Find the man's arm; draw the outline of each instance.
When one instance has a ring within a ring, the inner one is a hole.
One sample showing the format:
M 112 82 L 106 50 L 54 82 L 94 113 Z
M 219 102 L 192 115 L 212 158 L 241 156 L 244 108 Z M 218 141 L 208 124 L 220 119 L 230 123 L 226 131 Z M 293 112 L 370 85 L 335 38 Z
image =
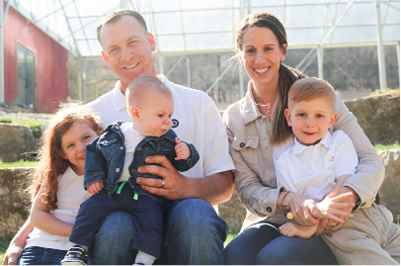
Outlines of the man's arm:
M 164 181 L 164 187 L 161 189 L 162 180 L 158 179 L 142 178 L 137 178 L 137 183 L 144 189 L 152 194 L 159 195 L 171 200 L 180 200 L 192 198 L 202 199 L 208 202 L 212 205 L 217 205 L 226 202 L 231 198 L 233 189 L 233 176 L 231 171 L 226 171 L 218 173 L 202 178 L 189 178 L 184 176 L 176 170 L 169 160 L 164 156 L 159 156 L 158 155 L 148 157 L 144 160 L 148 163 L 157 163 L 162 165 L 164 167 L 160 167 L 155 165 L 147 165 L 139 167 L 138 170 L 141 173 L 151 173 L 162 177 Z
M 3 265 L 16 265 L 17 262 L 22 253 L 23 250 L 26 244 L 26 241 L 28 238 L 29 233 L 31 233 L 34 227 L 30 223 L 30 218 L 27 219 L 27 220 L 15 236 L 10 243 L 8 248 L 5 254 L 3 262 Z

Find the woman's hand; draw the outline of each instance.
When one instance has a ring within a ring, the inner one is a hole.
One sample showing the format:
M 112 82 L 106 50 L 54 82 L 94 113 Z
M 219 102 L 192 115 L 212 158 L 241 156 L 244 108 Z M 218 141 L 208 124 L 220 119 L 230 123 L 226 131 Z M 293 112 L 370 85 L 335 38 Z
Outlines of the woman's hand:
M 318 210 L 315 201 L 305 196 L 303 196 L 299 194 L 294 193 L 293 197 L 291 198 L 290 205 L 291 212 L 294 217 L 295 218 L 293 218 L 295 222 L 301 225 L 308 226 L 313 226 L 318 224 L 319 223 L 319 219 L 318 218 L 314 218 L 312 214 L 313 213 L 314 214 L 318 212 Z M 311 214 L 310 210 L 313 210 Z
M 4 265 L 16 265 L 17 262 L 23 251 L 24 247 L 25 246 L 21 246 L 15 243 L 10 243 L 10 245 L 7 250 L 4 257 L 3 264 Z

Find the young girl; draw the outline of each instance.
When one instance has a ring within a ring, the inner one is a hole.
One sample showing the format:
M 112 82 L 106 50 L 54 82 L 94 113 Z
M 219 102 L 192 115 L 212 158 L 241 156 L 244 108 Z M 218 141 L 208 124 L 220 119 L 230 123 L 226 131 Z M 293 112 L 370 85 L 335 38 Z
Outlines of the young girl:
M 91 196 L 83 187 L 83 183 L 85 164 L 85 147 L 101 133 L 100 119 L 87 108 L 78 104 L 74 104 L 61 109 L 50 122 L 43 141 L 39 165 L 35 172 L 32 192 L 33 196 L 33 202 L 29 221 L 34 226 L 34 230 L 30 233 L 23 252 L 18 262 L 19 265 L 28 264 L 60 264 L 72 242 L 68 241 L 80 204 Z

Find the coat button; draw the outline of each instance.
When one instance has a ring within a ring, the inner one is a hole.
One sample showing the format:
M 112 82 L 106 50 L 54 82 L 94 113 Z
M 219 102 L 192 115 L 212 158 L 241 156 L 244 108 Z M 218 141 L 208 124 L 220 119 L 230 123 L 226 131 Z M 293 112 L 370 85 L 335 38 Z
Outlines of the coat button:
M 245 147 L 245 143 L 243 142 L 240 143 L 240 148 L 244 148 Z
M 115 171 L 118 172 L 121 170 L 118 168 L 116 168 Z
M 124 148 L 124 146 L 120 146 L 120 150 L 123 150 Z
M 267 209 L 267 212 L 271 213 L 269 212 L 273 212 L 272 211 L 271 207 L 267 207 L 266 211 Z
M 119 126 L 116 126 L 116 129 L 119 129 Z

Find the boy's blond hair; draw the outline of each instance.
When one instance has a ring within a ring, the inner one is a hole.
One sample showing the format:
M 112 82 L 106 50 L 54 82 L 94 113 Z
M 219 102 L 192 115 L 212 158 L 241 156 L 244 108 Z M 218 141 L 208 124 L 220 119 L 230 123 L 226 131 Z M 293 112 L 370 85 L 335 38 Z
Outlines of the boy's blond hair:
M 146 98 L 154 93 L 161 94 L 167 98 L 174 99 L 171 90 L 163 83 L 158 79 L 154 77 L 148 76 L 143 76 L 134 80 L 128 87 L 126 91 L 127 105 L 128 113 L 131 107 L 135 106 L 139 107 L 143 103 L 145 102 Z
M 290 110 L 295 103 L 303 101 L 310 101 L 318 98 L 322 98 L 327 101 L 331 108 L 333 112 L 335 108 L 336 97 L 336 93 L 333 87 L 327 82 L 321 79 L 314 77 L 309 77 L 301 79 L 294 82 L 290 89 L 288 93 L 288 107 Z

